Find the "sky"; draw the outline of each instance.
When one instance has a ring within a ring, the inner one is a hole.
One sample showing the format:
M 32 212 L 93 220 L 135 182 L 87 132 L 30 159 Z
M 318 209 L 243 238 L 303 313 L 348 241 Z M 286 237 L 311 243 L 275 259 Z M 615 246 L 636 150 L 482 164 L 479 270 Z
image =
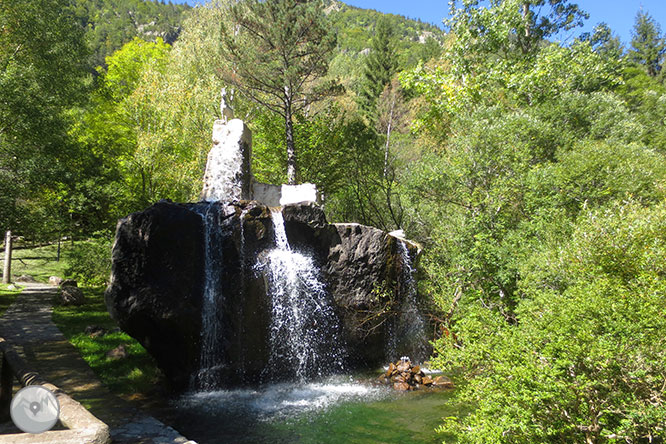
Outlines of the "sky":
M 629 43 L 636 14 L 641 8 L 649 13 L 662 27 L 662 31 L 666 30 L 666 1 L 662 0 L 579 0 L 574 2 L 591 15 L 584 28 L 575 30 L 575 34 L 560 36 L 564 40 L 578 36 L 581 32 L 592 31 L 595 25 L 601 22 L 606 22 L 625 44 Z M 448 0 L 348 0 L 344 3 L 362 8 L 373 9 L 386 13 L 398 14 L 411 18 L 418 18 L 425 22 L 441 25 L 442 21 L 448 14 Z M 176 0 L 175 3 L 187 3 L 192 5 L 197 4 L 198 0 Z

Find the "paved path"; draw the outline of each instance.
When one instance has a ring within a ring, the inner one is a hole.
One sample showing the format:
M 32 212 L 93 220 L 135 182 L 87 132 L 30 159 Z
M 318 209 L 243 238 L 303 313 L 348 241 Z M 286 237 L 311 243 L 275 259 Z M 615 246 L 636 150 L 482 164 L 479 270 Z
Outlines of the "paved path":
M 173 429 L 139 410 L 132 405 L 112 394 L 104 387 L 91 369 L 51 320 L 53 299 L 57 294 L 57 288 L 42 284 L 19 284 L 25 288 L 0 319 L 0 337 L 4 337 L 44 379 L 59 387 L 75 400 L 90 405 L 90 412 L 109 425 L 114 444 L 196 444 L 180 435 Z M 0 444 L 4 444 L 2 433 L 16 433 L 12 426 L 3 425 L 0 429 Z

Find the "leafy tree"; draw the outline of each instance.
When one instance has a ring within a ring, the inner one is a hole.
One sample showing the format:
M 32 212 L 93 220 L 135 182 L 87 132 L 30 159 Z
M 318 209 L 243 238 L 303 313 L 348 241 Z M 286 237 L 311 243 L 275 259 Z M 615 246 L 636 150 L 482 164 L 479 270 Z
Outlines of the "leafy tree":
M 491 0 L 488 8 L 480 7 L 481 2 L 477 0 L 464 0 L 459 8 L 455 0 L 451 2 L 450 19 L 446 21 L 452 32 L 461 42 L 454 51 L 460 57 L 466 43 L 468 52 L 472 57 L 493 55 L 506 58 L 523 58 L 531 55 L 538 51 L 542 41 L 562 31 L 567 31 L 582 25 L 588 14 L 581 10 L 579 6 L 566 0 Z
M 363 80 L 359 96 L 359 101 L 362 112 L 367 119 L 372 122 L 376 122 L 377 100 L 384 89 L 390 82 L 398 68 L 396 55 L 395 38 L 390 23 L 387 18 L 383 18 L 378 21 L 375 29 L 375 33 L 371 41 L 370 51 L 365 59 L 363 73 Z
M 53 197 L 59 193 L 57 184 L 68 186 L 76 183 L 80 173 L 75 166 L 79 152 L 66 133 L 70 123 L 67 111 L 84 100 L 87 52 L 83 39 L 83 29 L 75 21 L 69 0 L 34 0 L 24 1 L 10 0 L 0 3 L 0 99 L 0 193 L 5 205 L 0 215 L 0 224 L 23 232 L 49 231 L 55 228 L 43 226 L 52 218 L 42 219 L 32 211 L 40 206 L 34 203 L 42 197 Z
M 666 41 L 662 34 L 660 25 L 646 12 L 640 10 L 636 17 L 634 28 L 632 32 L 631 48 L 628 53 L 629 60 L 644 67 L 650 76 L 655 77 L 661 72 L 664 54 L 666 53 Z
M 101 201 L 105 195 L 111 202 L 106 210 L 107 222 L 98 228 L 111 228 L 116 219 L 130 212 L 138 210 L 148 205 L 155 200 L 150 185 L 153 181 L 150 168 L 141 161 L 138 131 L 145 122 L 145 115 L 137 111 L 133 98 L 134 93 L 141 83 L 141 79 L 150 68 L 160 69 L 164 64 L 171 47 L 158 38 L 156 43 L 148 42 L 135 38 L 106 59 L 107 69 L 102 71 L 98 80 L 98 88 L 91 97 L 90 106 L 80 112 L 72 133 L 86 149 L 91 163 L 90 169 L 96 171 L 96 200 Z M 97 213 L 104 213 L 98 209 Z
M 221 52 L 229 63 L 223 71 L 223 79 L 233 85 L 247 97 L 284 119 L 287 154 L 287 178 L 290 185 L 297 182 L 297 153 L 294 135 L 294 116 L 336 90 L 333 83 L 316 84 L 316 80 L 326 75 L 328 68 L 328 59 L 335 46 L 335 36 L 327 28 L 322 1 L 272 0 L 245 0 L 230 6 L 229 11 L 232 27 L 223 26 L 222 33 Z

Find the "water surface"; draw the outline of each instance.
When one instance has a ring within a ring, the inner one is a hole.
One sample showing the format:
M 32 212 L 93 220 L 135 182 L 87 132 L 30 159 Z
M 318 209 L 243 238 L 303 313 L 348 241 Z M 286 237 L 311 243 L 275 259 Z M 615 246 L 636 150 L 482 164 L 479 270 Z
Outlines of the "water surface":
M 273 384 L 254 389 L 239 389 L 187 394 L 172 402 L 172 425 L 184 435 L 200 444 L 229 443 L 264 443 L 268 444 L 299 443 L 441 443 L 444 439 L 433 431 L 442 422 L 442 418 L 456 414 L 456 410 L 449 402 L 452 391 L 398 393 L 388 388 L 337 377 L 318 383 L 295 383 Z

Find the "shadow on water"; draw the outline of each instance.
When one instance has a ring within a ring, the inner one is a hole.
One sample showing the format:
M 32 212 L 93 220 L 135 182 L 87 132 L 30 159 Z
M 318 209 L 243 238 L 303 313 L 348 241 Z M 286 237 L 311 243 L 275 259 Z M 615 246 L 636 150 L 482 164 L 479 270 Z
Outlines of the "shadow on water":
M 458 414 L 457 408 L 449 402 L 452 396 L 452 391 L 399 393 L 385 387 L 355 382 L 338 377 L 319 383 L 291 383 L 267 385 L 256 389 L 237 389 L 187 394 L 173 401 L 170 414 L 172 425 L 182 433 L 200 444 L 229 443 L 360 443 L 441 443 L 444 439 L 433 430 L 442 423 L 442 418 Z

